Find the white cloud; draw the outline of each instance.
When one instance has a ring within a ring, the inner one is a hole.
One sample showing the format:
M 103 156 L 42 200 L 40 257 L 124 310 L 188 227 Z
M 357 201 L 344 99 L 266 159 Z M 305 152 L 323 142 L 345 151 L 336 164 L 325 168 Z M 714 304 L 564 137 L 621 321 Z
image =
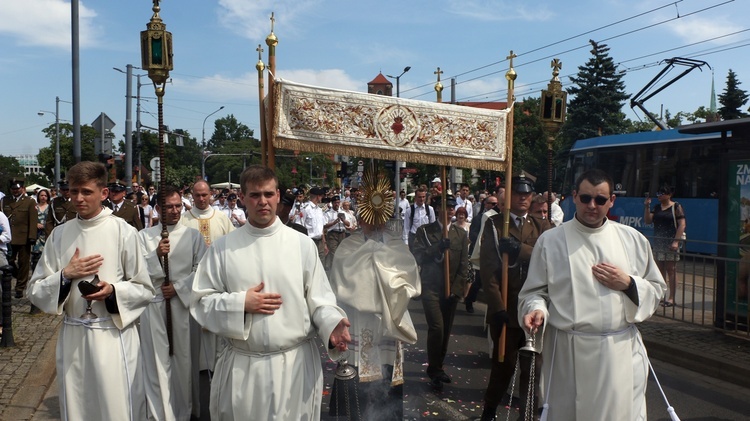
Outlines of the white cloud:
M 353 91 L 363 91 L 366 86 L 366 82 L 352 79 L 344 70 L 338 69 L 314 70 L 312 69 L 300 69 L 296 70 L 279 70 L 277 77 L 300 83 L 323 87 Z
M 219 0 L 219 20 L 227 28 L 241 35 L 253 40 L 264 39 L 270 32 L 270 20 L 271 12 L 274 12 L 275 23 L 274 32 L 278 32 L 276 28 L 283 27 L 285 35 L 294 33 L 298 22 L 306 11 L 318 5 L 321 0 L 292 0 L 284 1 L 262 0 Z
M 251 71 L 235 77 L 228 77 L 224 75 L 216 75 L 195 79 L 174 74 L 173 89 L 182 93 L 219 101 L 255 101 L 258 97 L 257 71 Z M 353 79 L 341 69 L 329 69 L 323 70 L 301 69 L 295 70 L 286 69 L 278 71 L 277 77 L 300 83 L 343 90 L 362 91 L 366 83 Z
M 503 0 L 448 0 L 446 6 L 446 11 L 462 16 L 468 19 L 493 22 L 522 20 L 525 21 L 545 21 L 554 17 L 554 13 L 545 6 L 540 4 L 527 4 L 530 3 L 541 3 L 537 1 L 527 2 L 523 2 Z
M 717 17 L 705 18 L 698 16 L 692 16 L 685 19 L 679 19 L 668 25 L 668 28 L 687 43 L 702 41 L 708 39 L 725 35 L 745 29 L 745 27 L 732 23 L 732 19 L 728 17 Z M 720 38 L 712 42 L 718 44 L 726 44 L 730 42 L 737 41 L 743 35 L 733 35 L 735 36 Z
M 175 74 L 173 82 L 175 90 L 180 92 L 202 98 L 227 101 L 238 100 L 246 101 L 258 98 L 257 72 L 251 71 L 236 77 L 229 77 L 222 75 L 214 75 L 196 79 Z
M 70 2 L 59 0 L 13 1 L 7 0 L 0 2 L 0 33 L 15 39 L 18 45 L 62 48 L 71 49 L 71 9 Z M 79 43 L 82 48 L 94 45 L 97 38 L 102 31 L 95 24 L 94 20 L 97 14 L 91 9 L 79 3 Z

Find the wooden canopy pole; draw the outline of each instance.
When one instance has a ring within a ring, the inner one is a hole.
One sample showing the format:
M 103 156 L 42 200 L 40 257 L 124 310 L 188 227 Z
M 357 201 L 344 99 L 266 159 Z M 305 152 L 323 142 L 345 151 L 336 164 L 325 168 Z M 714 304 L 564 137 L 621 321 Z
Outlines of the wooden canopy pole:
M 509 56 L 505 57 L 509 60 L 509 69 L 506 74 L 506 78 L 508 81 L 508 96 L 506 107 L 511 107 L 511 111 L 508 113 L 506 125 L 507 135 L 506 134 L 507 152 L 506 173 L 505 177 L 506 197 L 504 201 L 502 238 L 507 237 L 509 233 L 510 196 L 512 191 L 512 186 L 511 182 L 512 176 L 513 127 L 514 118 L 513 120 L 514 113 L 512 108 L 514 103 L 514 81 L 518 77 L 513 67 L 513 60 L 516 56 L 511 49 Z M 507 307 L 508 297 L 508 277 L 509 257 L 507 253 L 503 253 L 502 260 L 502 270 L 501 297 L 503 302 Z M 498 361 L 503 363 L 505 355 L 506 331 L 507 327 L 504 323 L 500 336 L 498 346 Z

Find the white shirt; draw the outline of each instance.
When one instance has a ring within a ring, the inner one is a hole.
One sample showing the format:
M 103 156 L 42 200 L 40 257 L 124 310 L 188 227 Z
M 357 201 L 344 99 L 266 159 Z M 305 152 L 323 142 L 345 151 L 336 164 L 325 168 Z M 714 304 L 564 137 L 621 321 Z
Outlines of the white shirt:
M 404 242 L 408 244 L 408 234 L 410 233 L 415 234 L 420 225 L 435 222 L 435 213 L 433 208 L 426 204 L 418 207 L 415 203 L 414 208 L 414 214 L 413 223 L 412 225 L 411 210 L 411 204 L 407 209 L 404 215 L 403 233 L 402 238 Z M 429 209 L 429 215 L 428 217 L 427 209 Z
M 244 211 L 238 207 L 230 208 L 228 206 L 229 214 L 229 218 L 232 223 L 236 228 L 242 226 L 246 221 L 246 219 Z
M 344 223 L 338 217 L 339 213 L 344 214 L 346 220 L 346 214 L 342 209 L 334 210 L 333 208 L 329 208 L 324 214 L 325 218 L 326 218 L 325 223 L 326 225 L 334 221 L 338 221 L 337 223 L 331 226 L 326 230 L 329 232 L 346 232 L 346 227 Z

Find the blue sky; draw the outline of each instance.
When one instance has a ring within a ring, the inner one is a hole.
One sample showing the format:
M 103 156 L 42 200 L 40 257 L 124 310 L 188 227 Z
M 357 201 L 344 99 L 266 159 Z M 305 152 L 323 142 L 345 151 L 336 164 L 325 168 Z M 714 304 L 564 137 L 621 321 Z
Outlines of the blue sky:
M 610 54 L 623 72 L 627 93 L 635 94 L 663 68 L 656 63 L 675 56 L 704 60 L 714 69 L 718 95 L 723 89 L 729 68 L 735 70 L 744 89 L 750 90 L 750 23 L 750 2 L 742 0 L 623 1 L 613 0 L 540 1 L 472 0 L 347 1 L 339 0 L 162 0 L 162 18 L 173 35 L 174 67 L 165 97 L 165 123 L 172 128 L 182 128 L 200 140 L 204 118 L 223 105 L 224 109 L 206 121 L 206 138 L 213 133 L 213 120 L 231 114 L 258 133 L 257 44 L 264 44 L 263 62 L 267 62 L 265 39 L 270 30 L 270 13 L 276 13 L 277 76 L 296 82 L 366 92 L 366 84 L 379 73 L 397 75 L 408 65 L 412 69 L 401 77 L 401 97 L 434 101 L 435 69 L 443 69 L 444 101 L 450 100 L 449 79 L 455 76 L 457 101 L 505 101 L 507 56 L 511 49 L 516 53 L 516 97 L 537 96 L 551 78 L 550 60 L 555 56 L 563 61 L 562 83 L 590 58 L 588 39 L 609 44 Z M 0 155 L 33 153 L 50 143 L 40 131 L 54 121 L 54 113 L 38 117 L 39 110 L 55 111 L 55 97 L 71 101 L 70 2 L 63 0 L 0 0 L 0 122 Z M 139 34 L 151 17 L 152 1 L 144 0 L 80 1 L 81 122 L 88 125 L 103 111 L 116 123 L 117 140 L 125 136 L 125 75 L 111 68 L 140 65 Z M 696 70 L 647 102 L 646 108 L 657 113 L 662 105 L 674 113 L 709 105 L 712 72 Z M 157 108 L 152 85 L 142 86 L 142 124 L 155 127 Z M 60 102 L 60 120 L 72 120 L 71 104 Z M 637 118 L 628 105 L 623 109 L 630 118 Z

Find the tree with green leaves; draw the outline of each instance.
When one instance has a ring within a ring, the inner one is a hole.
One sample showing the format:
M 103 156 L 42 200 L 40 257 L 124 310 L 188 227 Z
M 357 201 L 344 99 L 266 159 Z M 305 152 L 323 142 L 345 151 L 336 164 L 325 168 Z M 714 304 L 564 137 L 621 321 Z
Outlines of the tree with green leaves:
M 51 124 L 42 130 L 44 134 L 50 141 L 50 146 L 41 148 L 37 156 L 38 163 L 48 179 L 54 180 L 55 155 L 56 145 L 56 129 L 55 124 Z M 59 123 L 60 135 L 60 165 L 63 178 L 68 168 L 72 167 L 76 162 L 73 153 L 73 125 L 69 123 Z M 81 160 L 97 161 L 98 159 L 94 152 L 94 139 L 99 136 L 98 132 L 92 127 L 84 124 L 81 128 Z
M 627 132 L 628 127 L 622 108 L 629 96 L 625 91 L 625 86 L 622 80 L 623 74 L 618 73 L 614 61 L 609 55 L 609 49 L 606 45 L 590 40 L 592 47 L 591 52 L 592 56 L 585 65 L 578 67 L 579 71 L 576 76 L 570 77 L 573 84 L 567 90 L 570 100 L 567 109 L 567 118 L 562 130 L 563 148 L 559 151 L 566 156 L 575 141 L 604 135 L 621 134 Z
M 8 186 L 13 178 L 23 177 L 24 173 L 24 168 L 20 164 L 17 158 L 0 155 L 0 191 L 4 191 L 6 194 L 9 193 Z
M 736 73 L 731 69 L 729 69 L 726 86 L 723 93 L 718 96 L 719 102 L 722 106 L 719 108 L 718 112 L 723 120 L 727 120 L 736 119 L 748 116 L 749 115 L 740 109 L 748 102 L 748 93 L 744 90 L 740 89 L 739 86 L 741 83 L 737 78 Z
M 260 163 L 260 141 L 254 137 L 254 131 L 230 114 L 215 121 L 213 134 L 207 142 L 206 148 L 210 154 L 206 160 L 206 174 L 209 184 L 231 181 L 238 184 L 240 175 L 247 166 Z

